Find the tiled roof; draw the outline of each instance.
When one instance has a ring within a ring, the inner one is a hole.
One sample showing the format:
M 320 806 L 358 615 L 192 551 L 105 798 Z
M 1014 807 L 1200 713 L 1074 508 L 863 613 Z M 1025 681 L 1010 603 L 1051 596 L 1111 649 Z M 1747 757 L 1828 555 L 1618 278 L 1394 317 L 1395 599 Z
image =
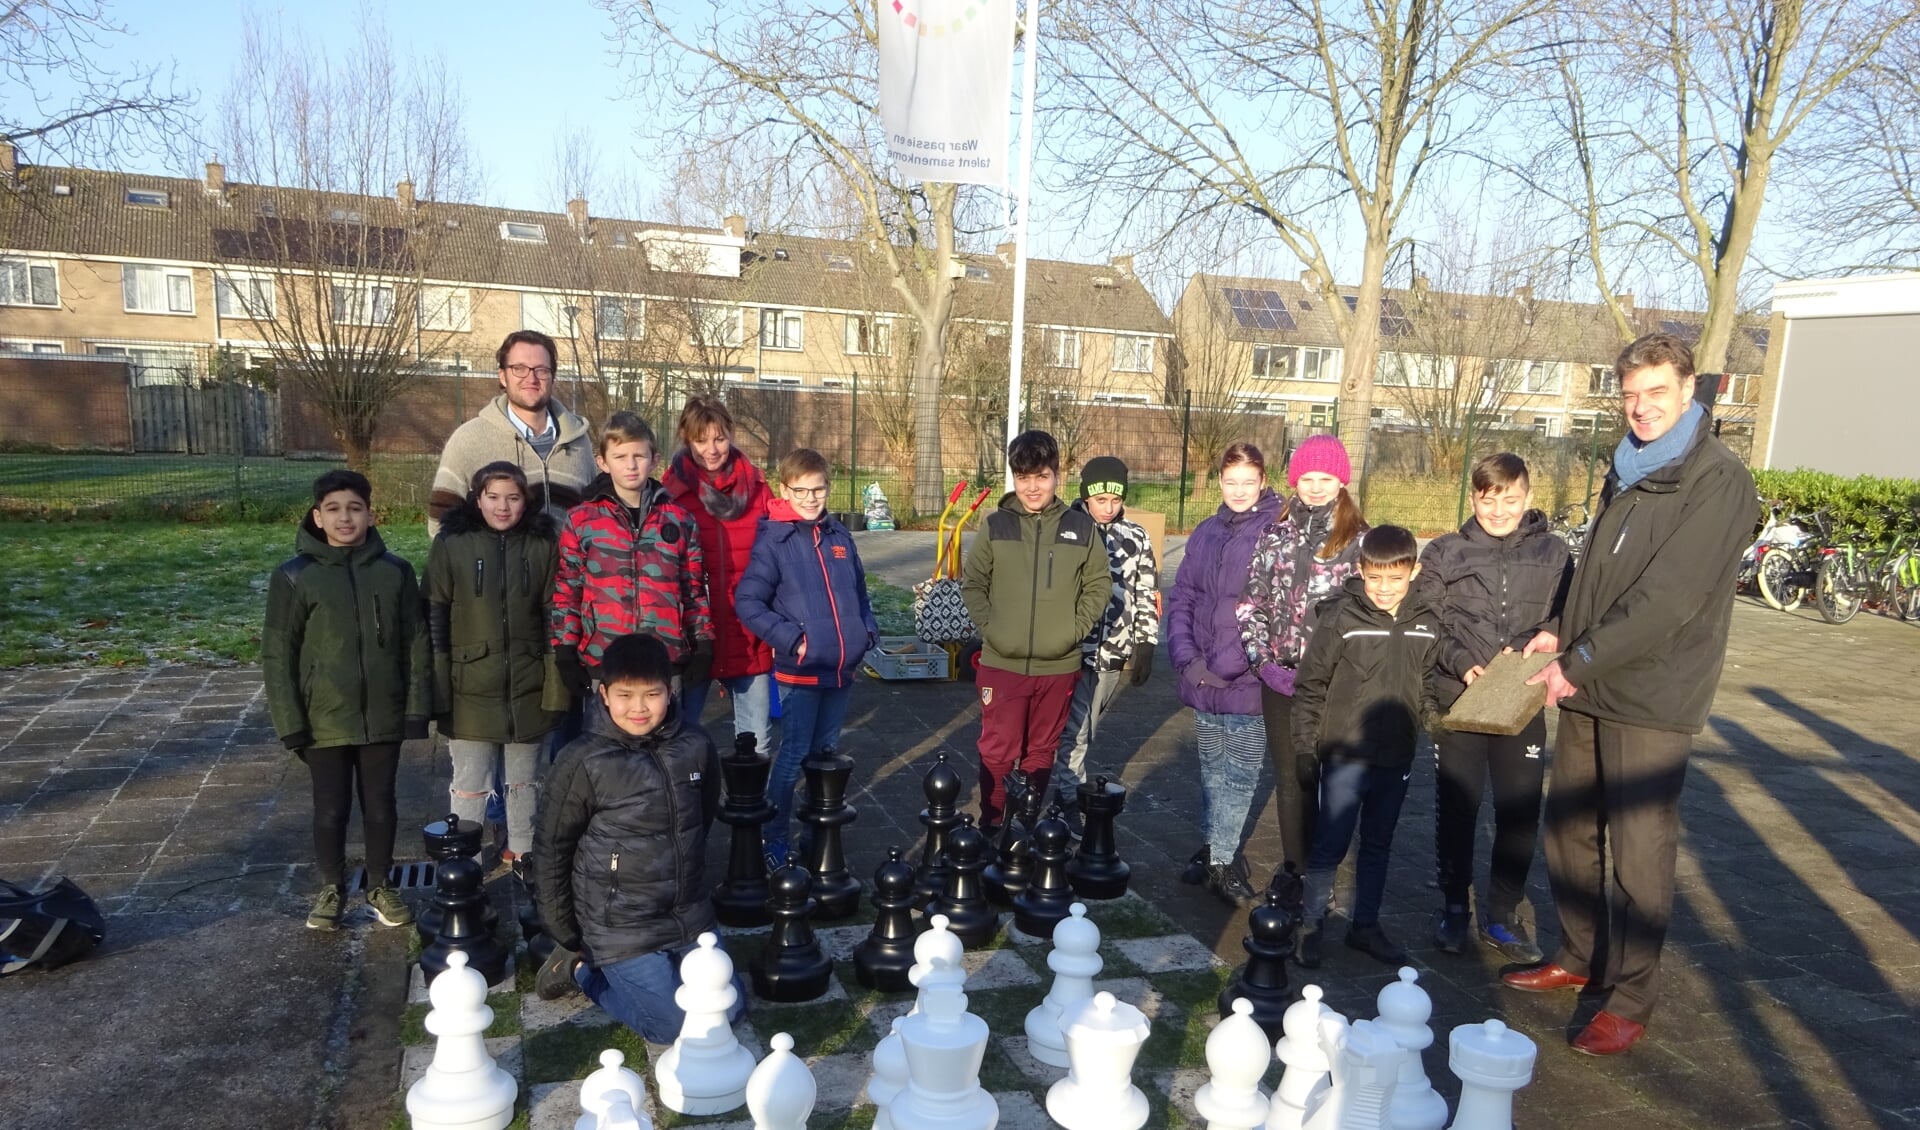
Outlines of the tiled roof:
M 405 214 L 393 197 L 318 193 L 228 181 L 222 194 L 209 193 L 202 180 L 40 166 L 22 168 L 20 206 L 1 210 L 0 246 L 17 251 L 213 263 L 273 260 L 270 228 L 304 226 L 291 241 L 320 251 L 358 243 L 358 221 L 382 229 L 374 241 L 401 270 L 410 262 L 430 278 L 492 287 L 686 296 L 749 304 L 902 312 L 902 304 L 887 282 L 883 256 L 864 243 L 779 234 L 749 235 L 740 279 L 650 270 L 640 240 L 643 231 L 725 236 L 718 230 L 594 215 L 587 220 L 591 240 L 579 239 L 567 214 L 423 200 Z M 1139 279 L 1118 266 L 1036 259 L 1029 262 L 1029 321 L 1128 332 L 1171 333 L 1171 324 Z M 973 270 L 957 283 L 956 315 L 1004 322 L 1011 307 L 1011 265 L 994 255 L 965 255 Z M 502 239 L 502 223 L 542 225 L 545 243 Z M 166 207 L 139 207 L 125 202 L 129 188 L 168 193 Z M 336 212 L 353 227 L 351 237 L 331 239 L 325 230 Z M 855 269 L 829 270 L 829 257 Z

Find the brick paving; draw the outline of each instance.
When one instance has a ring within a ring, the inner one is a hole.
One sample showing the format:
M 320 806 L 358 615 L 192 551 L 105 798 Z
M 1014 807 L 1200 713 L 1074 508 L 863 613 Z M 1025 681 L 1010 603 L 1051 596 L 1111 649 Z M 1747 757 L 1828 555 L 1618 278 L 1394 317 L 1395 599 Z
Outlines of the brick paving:
M 165 667 L 125 671 L 27 669 L 0 672 L 0 874 L 24 884 L 68 873 L 108 911 L 110 942 L 95 958 L 57 972 L 21 974 L 0 985 L 10 1054 L 0 1058 L 0 1125 L 383 1125 L 388 1113 L 355 1106 L 356 1087 L 390 1098 L 399 1079 L 400 1046 L 367 987 L 405 964 L 404 935 L 359 923 L 336 938 L 299 927 L 311 879 L 306 772 L 272 740 L 256 670 Z M 1541 1044 L 1536 1082 L 1518 1097 L 1522 1124 L 1579 1126 L 1616 1112 L 1648 1127 L 1920 1126 L 1920 784 L 1920 717 L 1908 700 L 1920 669 L 1920 628 L 1869 615 L 1839 627 L 1741 602 L 1715 715 L 1699 742 L 1684 798 L 1680 889 L 1659 1010 L 1647 1039 L 1627 1057 L 1602 1063 L 1565 1049 L 1574 999 L 1519 995 L 1497 987 L 1491 950 L 1453 958 L 1427 949 L 1432 811 L 1431 767 L 1419 768 L 1401 826 L 1384 921 L 1410 947 L 1435 1000 L 1435 1029 L 1499 1015 Z M 1245 920 L 1176 881 L 1180 862 L 1200 842 L 1191 725 L 1163 671 L 1148 687 L 1122 693 L 1093 763 L 1132 790 L 1119 835 L 1139 892 L 1221 957 L 1237 962 Z M 966 685 L 861 684 L 846 738 L 865 773 L 848 842 L 854 865 L 869 872 L 889 846 L 918 839 L 919 778 L 937 750 L 969 761 L 978 717 Z M 444 805 L 445 756 L 414 742 L 402 762 L 400 858 L 418 855 L 416 828 Z M 1363 1016 L 1391 972 L 1335 944 L 1317 977 L 1336 1009 Z M 1247 850 L 1259 878 L 1273 867 L 1279 847 L 1268 807 Z M 1536 861 L 1531 894 L 1553 939 L 1543 865 Z M 892 567 L 907 580 L 930 564 L 904 549 Z M 1438 1050 L 1427 1061 L 1443 1091 L 1452 1086 Z

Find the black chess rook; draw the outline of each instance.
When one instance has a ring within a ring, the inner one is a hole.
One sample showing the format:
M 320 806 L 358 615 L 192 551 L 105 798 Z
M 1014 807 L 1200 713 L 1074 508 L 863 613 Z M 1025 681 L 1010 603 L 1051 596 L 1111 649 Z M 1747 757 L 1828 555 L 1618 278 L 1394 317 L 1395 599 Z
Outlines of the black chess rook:
M 917 932 L 914 924 L 912 897 L 914 874 L 912 866 L 903 860 L 901 848 L 889 848 L 889 857 L 874 873 L 872 902 L 877 912 L 871 932 L 854 951 L 853 958 L 857 978 L 864 987 L 886 992 L 903 992 L 913 988 L 907 974 L 915 962 L 913 948 Z
M 913 894 L 915 906 L 925 906 L 928 901 L 941 895 L 945 889 L 947 869 L 946 859 L 948 834 L 959 824 L 958 800 L 963 785 L 960 776 L 948 763 L 945 751 L 941 751 L 922 782 L 927 805 L 920 815 L 920 821 L 926 829 L 926 838 L 915 880 Z
M 488 916 L 490 905 L 484 885 L 484 872 L 473 855 L 478 852 L 481 827 L 478 823 L 461 824 L 453 815 L 426 828 L 430 844 L 436 834 L 442 839 L 436 848 L 459 849 L 437 865 L 433 908 L 436 912 L 437 931 L 422 951 L 419 961 L 428 982 L 447 968 L 447 959 L 454 951 L 465 953 L 469 967 L 479 972 L 491 986 L 503 977 L 510 952 L 496 937 Z
M 1051 939 L 1055 925 L 1069 915 L 1075 896 L 1067 874 L 1071 833 L 1056 804 L 1033 829 L 1033 878 L 1027 887 L 1014 899 L 1015 925 L 1021 931 L 1036 938 Z
M 774 814 L 765 794 L 772 761 L 758 753 L 753 734 L 737 735 L 734 751 L 720 761 L 726 795 L 717 817 L 731 829 L 729 858 L 726 876 L 711 894 L 716 916 L 725 925 L 736 927 L 760 926 L 769 923 L 769 886 L 762 851 L 762 827 Z
M 1287 892 L 1270 887 L 1263 904 L 1257 906 L 1249 913 L 1249 932 L 1242 944 L 1248 956 L 1247 962 L 1238 969 L 1217 1000 L 1222 1019 L 1232 1015 L 1232 1002 L 1243 997 L 1254 1005 L 1251 1017 L 1266 1033 L 1271 1042 L 1283 1035 L 1283 1014 L 1296 997 L 1289 987 L 1287 964 L 1294 951 L 1294 937 L 1298 922 L 1286 906 Z
M 1119 857 L 1115 839 L 1114 821 L 1125 807 L 1127 789 L 1101 776 L 1079 786 L 1077 793 L 1078 806 L 1085 823 L 1084 836 L 1067 869 L 1072 888 L 1083 899 L 1115 899 L 1125 894 L 1130 877 L 1130 866 Z
M 970 814 L 962 817 L 962 824 L 949 835 L 948 850 L 949 869 L 945 889 L 941 895 L 927 904 L 927 915 L 943 914 L 948 917 L 950 930 L 968 950 L 986 945 L 998 932 L 1000 924 L 999 914 L 987 899 L 981 880 L 987 840 L 975 827 Z
M 771 891 L 767 905 L 772 919 L 772 933 L 752 965 L 753 991 L 764 1000 L 779 1002 L 802 1002 L 817 999 L 827 992 L 832 976 L 832 962 L 819 943 L 810 924 L 817 904 L 811 895 L 811 875 L 796 862 L 792 861 L 774 872 L 769 880 Z

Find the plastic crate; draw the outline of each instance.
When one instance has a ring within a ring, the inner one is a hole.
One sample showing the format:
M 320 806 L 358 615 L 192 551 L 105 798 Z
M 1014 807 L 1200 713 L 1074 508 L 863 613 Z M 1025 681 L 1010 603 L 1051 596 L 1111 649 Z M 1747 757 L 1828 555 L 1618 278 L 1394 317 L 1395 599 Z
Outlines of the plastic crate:
M 866 654 L 865 667 L 872 677 L 883 680 L 946 680 L 950 673 L 950 658 L 946 650 L 913 636 L 882 637 Z

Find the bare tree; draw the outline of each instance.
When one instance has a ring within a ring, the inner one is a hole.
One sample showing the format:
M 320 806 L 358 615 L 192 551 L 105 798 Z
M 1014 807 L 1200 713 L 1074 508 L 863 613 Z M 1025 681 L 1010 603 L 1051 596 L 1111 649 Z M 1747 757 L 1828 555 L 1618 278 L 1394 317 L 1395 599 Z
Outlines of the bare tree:
M 1654 270 L 1683 263 L 1706 304 L 1705 321 L 1694 351 L 1701 371 L 1721 371 L 1742 309 L 1742 289 L 1769 188 L 1794 134 L 1820 119 L 1830 99 L 1864 76 L 1890 37 L 1916 19 L 1916 8 L 1907 0 L 1809 2 L 1805 0 L 1737 0 L 1705 6 L 1683 0 L 1596 0 L 1567 10 L 1546 76 L 1545 112 L 1551 126 L 1534 132 L 1551 140 L 1534 154 L 1526 183 L 1564 204 L 1576 225 L 1575 242 L 1624 339 L 1637 332 L 1620 297 L 1621 261 L 1638 256 Z
M 807 191 L 827 178 L 837 179 L 858 205 L 862 231 L 889 264 L 889 278 L 900 304 L 918 325 L 913 370 L 916 438 L 913 489 L 915 510 L 938 510 L 944 494 L 939 431 L 941 382 L 954 301 L 956 211 L 967 197 L 953 184 L 906 182 L 888 167 L 878 109 L 876 8 L 865 0 L 818 6 L 797 0 L 770 0 L 690 15 L 647 0 L 598 0 L 612 15 L 623 58 L 634 67 L 636 90 L 648 100 L 662 133 L 680 140 L 690 152 L 717 153 L 769 137 L 780 155 L 776 193 Z
M 471 289 L 426 284 L 445 268 L 457 229 L 436 213 L 435 201 L 470 193 L 474 183 L 459 111 L 461 93 L 443 61 L 397 58 L 381 28 L 365 22 L 354 50 L 336 61 L 304 42 L 290 42 L 274 27 L 248 23 L 242 53 L 222 108 L 223 147 L 239 180 L 253 183 L 230 190 L 231 222 L 213 232 L 220 305 L 262 339 L 275 357 L 280 380 L 310 397 L 354 467 L 366 469 L 381 413 L 471 319 Z
M 1185 435 L 1193 498 L 1203 497 L 1210 488 L 1209 472 L 1230 444 L 1248 438 L 1255 424 L 1257 399 L 1246 394 L 1250 371 L 1250 353 L 1214 328 L 1197 322 L 1177 322 L 1171 357 L 1167 410 L 1176 416 L 1176 425 Z M 1279 451 L 1266 453 L 1277 461 Z
M 975 481 L 983 485 L 999 482 L 1004 458 L 1009 385 L 1009 336 L 1004 325 L 969 321 L 954 324 L 946 357 L 946 384 L 950 394 L 945 403 L 971 441 L 971 459 Z
M 1527 33 L 1549 0 L 1425 0 L 1349 6 L 1302 0 L 1274 4 L 1245 0 L 1114 0 L 1066 7 L 1055 66 L 1076 126 L 1047 135 L 1076 182 L 1093 179 L 1125 194 L 1124 220 L 1158 209 L 1172 217 L 1166 231 L 1184 236 L 1218 223 L 1221 213 L 1251 211 L 1312 274 L 1320 299 L 1333 314 L 1344 348 L 1341 428 L 1358 452 L 1369 421 L 1385 274 L 1408 207 L 1430 170 L 1448 160 L 1487 118 L 1485 110 L 1531 43 Z M 1356 225 L 1361 234 L 1359 287 L 1349 296 L 1338 285 L 1334 241 L 1341 225 Z
M 186 131 L 184 117 L 193 102 L 189 95 L 174 88 L 171 76 L 150 65 L 121 73 L 102 62 L 112 44 L 127 32 L 110 18 L 105 0 L 10 0 L 0 6 L 0 139 L 72 165 L 152 151 L 169 152 Z
M 1787 145 L 1799 195 L 1808 204 L 1799 217 L 1804 236 L 1823 267 L 1849 269 L 1911 269 L 1920 259 L 1920 21 L 1908 21 L 1889 39 L 1878 58 L 1833 97 L 1833 117 L 1821 133 Z

